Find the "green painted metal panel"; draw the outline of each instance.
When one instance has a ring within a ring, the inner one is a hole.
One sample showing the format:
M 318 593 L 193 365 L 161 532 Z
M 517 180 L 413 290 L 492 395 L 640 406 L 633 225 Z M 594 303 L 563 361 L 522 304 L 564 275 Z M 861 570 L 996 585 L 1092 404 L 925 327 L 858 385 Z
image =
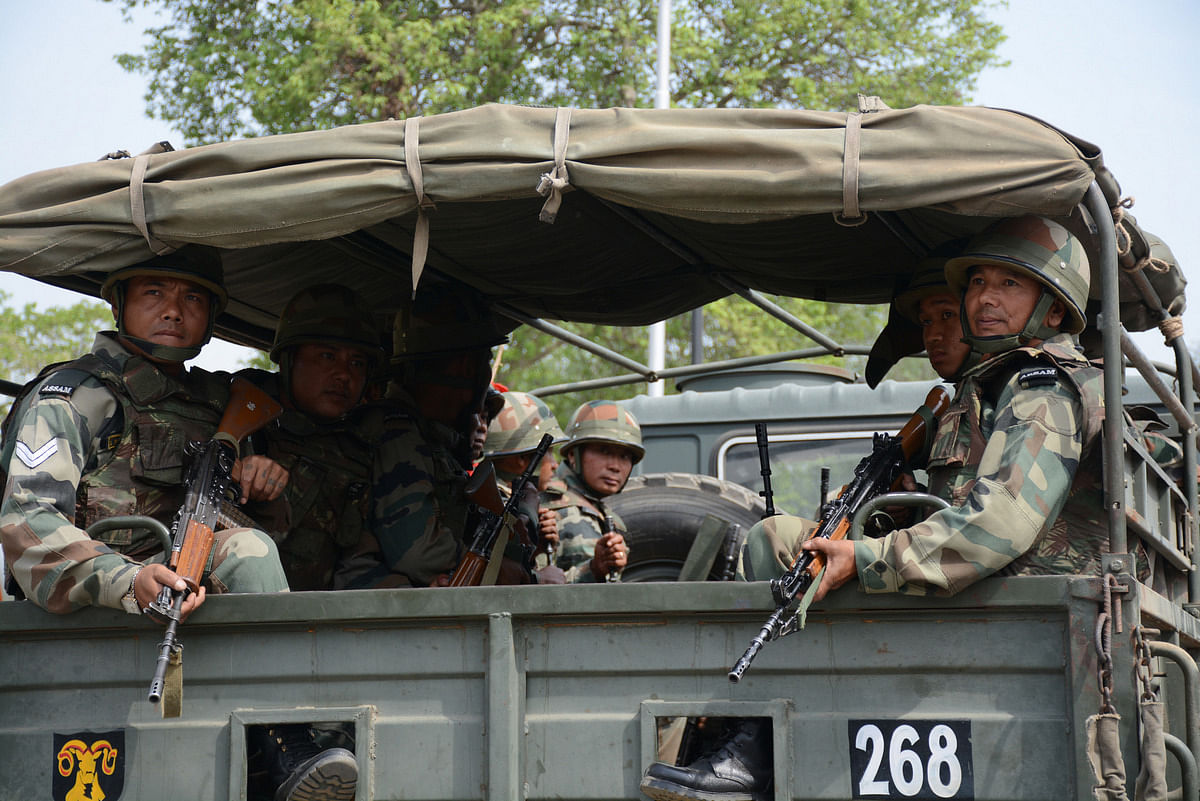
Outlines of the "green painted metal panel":
M 244 786 L 245 725 L 339 719 L 357 727 L 362 799 L 639 799 L 638 781 L 655 753 L 655 719 L 680 715 L 762 715 L 775 720 L 777 799 L 849 799 L 852 795 L 850 721 L 969 721 L 976 799 L 1091 799 L 1082 726 L 1100 705 L 1093 638 L 1101 582 L 1096 579 L 1048 577 L 986 580 L 950 600 L 877 597 L 842 591 L 813 613 L 807 628 L 767 647 L 740 685 L 724 676 L 772 606 L 766 584 L 708 583 L 406 590 L 212 598 L 185 626 L 184 716 L 165 720 L 144 700 L 159 633 L 149 622 L 100 609 L 57 618 L 21 602 L 0 605 L 0 799 L 48 797 L 54 733 L 125 730 L 125 799 L 192 798 L 238 798 Z M 1155 620 L 1178 608 L 1142 588 L 1123 597 L 1125 629 L 1113 638 L 1118 711 L 1131 722 L 1136 694 L 1131 665 L 1131 627 L 1144 605 Z M 1195 644 L 1197 620 L 1183 612 L 1173 623 L 1182 642 Z M 1122 742 L 1132 781 L 1138 763 L 1131 725 Z

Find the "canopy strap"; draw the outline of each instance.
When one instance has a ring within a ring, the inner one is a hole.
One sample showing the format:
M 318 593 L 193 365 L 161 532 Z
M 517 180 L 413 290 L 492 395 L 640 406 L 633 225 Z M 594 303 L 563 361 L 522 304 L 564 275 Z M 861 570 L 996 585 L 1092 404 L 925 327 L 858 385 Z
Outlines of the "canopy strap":
M 142 154 L 134 158 L 130 180 L 130 200 L 132 221 L 134 225 L 144 238 L 152 251 L 158 255 L 164 255 L 172 252 L 176 249 L 170 246 L 151 235 L 147 222 L 144 192 L 144 178 L 148 167 L 149 155 Z
M 404 161 L 418 204 L 412 255 L 412 291 L 415 298 L 419 281 L 426 262 L 430 238 L 430 220 L 427 212 L 436 208 L 436 204 L 424 194 L 423 175 L 418 153 L 419 141 L 419 116 L 405 119 L 404 138 Z
M 565 162 L 568 142 L 570 121 L 572 109 L 568 107 L 557 107 L 556 113 L 553 148 L 555 165 L 552 172 L 542 174 L 536 191 L 547 199 L 539 215 L 539 220 L 553 225 L 562 202 L 563 194 L 570 189 L 569 177 Z
M 860 225 L 866 220 L 859 207 L 858 189 L 860 165 L 859 161 L 861 137 L 861 112 L 850 112 L 847 116 L 845 131 L 843 162 L 843 208 L 841 213 L 835 216 L 839 223 L 848 226 Z

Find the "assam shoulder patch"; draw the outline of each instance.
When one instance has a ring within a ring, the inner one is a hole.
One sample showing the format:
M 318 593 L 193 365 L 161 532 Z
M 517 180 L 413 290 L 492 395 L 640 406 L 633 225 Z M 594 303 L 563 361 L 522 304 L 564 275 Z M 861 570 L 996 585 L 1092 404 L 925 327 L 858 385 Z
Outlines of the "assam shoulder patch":
M 1022 388 L 1051 385 L 1055 383 L 1059 372 L 1056 367 L 1047 365 L 1024 368 L 1018 374 L 1017 379 Z
M 53 396 L 70 397 L 75 391 L 90 374 L 85 370 L 69 368 L 52 373 L 39 388 L 36 393 L 40 397 Z

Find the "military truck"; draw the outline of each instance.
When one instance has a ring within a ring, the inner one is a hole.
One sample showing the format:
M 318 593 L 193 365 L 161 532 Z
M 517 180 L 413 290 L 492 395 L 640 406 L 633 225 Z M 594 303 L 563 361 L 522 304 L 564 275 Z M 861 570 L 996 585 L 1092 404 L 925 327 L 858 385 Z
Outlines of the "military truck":
M 1183 454 L 1180 481 L 1153 461 L 1121 424 L 1124 332 L 1151 326 L 1181 302 L 1182 278 L 1169 250 L 1128 216 L 1098 147 L 1011 110 L 922 106 L 895 110 L 866 99 L 858 111 L 559 109 L 489 106 L 436 116 L 241 141 L 62 168 L 21 178 L 0 189 L 0 268 L 95 296 L 107 273 L 173 247 L 199 242 L 221 248 L 231 300 L 217 331 L 231 341 L 264 347 L 286 297 L 304 285 L 339 280 L 375 301 L 383 319 L 421 284 L 455 281 L 484 293 L 493 311 L 515 323 L 553 329 L 553 319 L 642 326 L 733 293 L 760 300 L 771 293 L 844 303 L 882 303 L 936 245 L 979 231 L 997 217 L 1034 212 L 1061 220 L 1089 247 L 1096 298 L 1088 320 L 1106 364 L 1105 505 L 1111 541 L 1102 576 L 993 577 L 947 599 L 868 596 L 844 588 L 810 610 L 807 627 L 769 645 L 738 685 L 726 673 L 775 605 L 766 582 L 692 581 L 566 586 L 443 588 L 213 597 L 180 629 L 186 655 L 181 716 L 167 718 L 145 700 L 162 630 L 151 621 L 100 608 L 54 617 L 27 602 L 0 602 L 0 799 L 65 798 L 87 769 L 109 799 L 245 798 L 247 727 L 261 723 L 341 721 L 354 727 L 359 799 L 634 799 L 645 767 L 660 756 L 660 722 L 676 717 L 765 717 L 772 720 L 774 799 L 927 798 L 1091 800 L 1096 784 L 1117 799 L 1144 766 L 1187 799 L 1197 794 L 1197 618 L 1194 367 L 1176 340 L 1175 394 L 1158 381 L 1155 395 L 1174 419 Z M 1130 554 L 1139 544 L 1155 554 L 1155 573 L 1145 582 L 1132 575 Z M 886 388 L 899 408 L 916 408 L 908 388 Z M 1156 697 L 1166 706 L 1165 728 L 1142 708 Z M 1151 259 L 1164 268 L 1151 276 L 1136 267 Z M 618 353 L 642 378 L 655 372 Z M 821 391 L 861 392 L 853 383 Z

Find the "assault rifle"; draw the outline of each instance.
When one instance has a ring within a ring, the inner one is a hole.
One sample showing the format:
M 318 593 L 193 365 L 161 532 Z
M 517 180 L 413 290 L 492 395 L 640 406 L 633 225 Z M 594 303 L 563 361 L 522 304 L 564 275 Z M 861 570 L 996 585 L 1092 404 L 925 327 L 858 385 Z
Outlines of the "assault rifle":
M 844 487 L 837 498 L 824 506 L 822 518 L 811 538 L 844 539 L 849 532 L 855 512 L 865 503 L 876 496 L 889 491 L 910 462 L 922 449 L 933 420 L 943 412 L 949 403 L 949 396 L 945 389 L 936 386 L 928 394 L 923 405 L 915 412 L 895 436 L 879 433 L 874 435 L 872 452 L 859 463 L 849 484 Z M 806 592 L 823 567 L 823 556 L 803 550 L 784 575 L 771 581 L 772 593 L 777 606 L 728 675 L 730 682 L 738 683 L 753 660 L 766 643 L 791 633 L 797 625 L 798 611 L 791 608 L 795 599 Z
M 528 466 L 512 487 L 512 493 L 498 514 L 481 505 L 481 518 L 471 544 L 450 577 L 449 586 L 477 586 L 481 585 L 499 535 L 506 525 L 510 525 L 515 521 L 520 501 L 525 489 L 537 471 L 541 461 L 553 441 L 552 434 L 545 434 L 534 453 Z M 482 474 L 484 487 L 476 488 L 475 495 L 487 485 L 486 478 L 495 476 L 491 469 Z M 491 485 L 493 492 L 495 487 L 493 478 Z
M 283 409 L 274 399 L 245 379 L 235 378 L 231 386 L 230 399 L 214 435 L 208 442 L 189 443 L 188 450 L 193 456 L 186 477 L 186 495 L 172 525 L 172 544 L 166 565 L 183 579 L 186 588 L 180 592 L 165 586 L 147 610 L 151 615 L 168 623 L 147 698 L 150 703 L 158 703 L 162 698 L 167 668 L 172 654 L 181 648 L 177 638 L 182 606 L 188 594 L 198 592 L 215 541 L 214 530 L 227 511 L 221 508 L 230 490 L 235 488 L 231 470 L 238 456 L 238 442 L 280 415 Z

